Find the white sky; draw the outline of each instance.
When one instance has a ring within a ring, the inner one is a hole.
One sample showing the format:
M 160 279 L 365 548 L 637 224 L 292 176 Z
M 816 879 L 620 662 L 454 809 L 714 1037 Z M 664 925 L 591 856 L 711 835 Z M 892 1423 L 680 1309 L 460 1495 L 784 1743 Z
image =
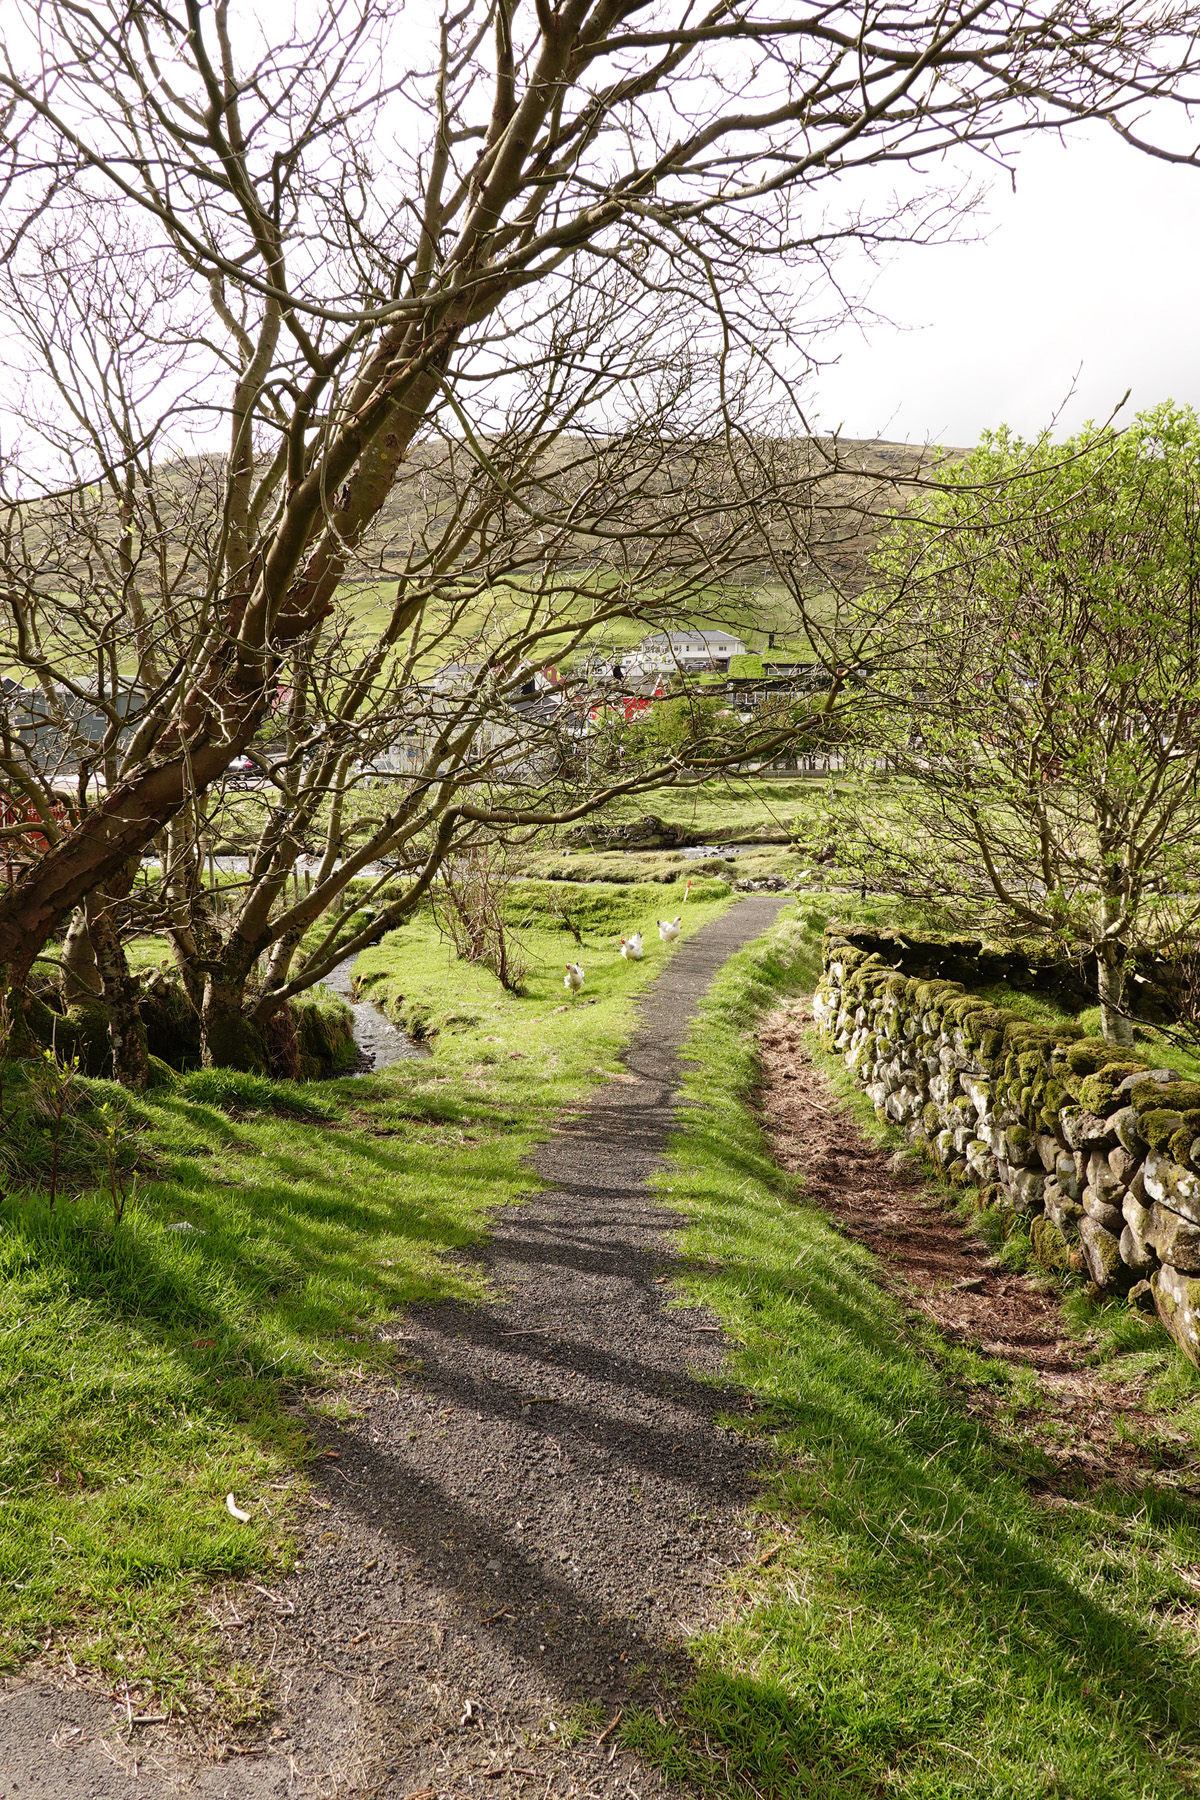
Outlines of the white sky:
M 1096 131 L 1061 145 L 1049 139 L 1032 142 L 1018 156 L 1016 192 L 998 171 L 987 200 L 986 242 L 902 250 L 880 274 L 871 293 L 872 306 L 905 329 L 843 330 L 832 343 L 840 361 L 816 379 L 810 414 L 825 430 L 841 424 L 846 435 L 968 445 L 986 428 L 1003 422 L 1028 435 L 1047 425 L 1061 408 L 1060 434 L 1107 415 L 1128 387 L 1133 392 L 1119 419 L 1166 398 L 1200 407 L 1200 171 L 1172 167 L 1129 150 L 1109 133 Z

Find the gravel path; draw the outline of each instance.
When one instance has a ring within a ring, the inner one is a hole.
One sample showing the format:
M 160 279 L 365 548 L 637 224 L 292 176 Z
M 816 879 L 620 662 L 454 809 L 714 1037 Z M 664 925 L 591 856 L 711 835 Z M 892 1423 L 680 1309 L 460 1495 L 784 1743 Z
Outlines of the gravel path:
M 754 1453 L 715 1417 L 745 1407 L 745 1396 L 698 1379 L 723 1367 L 721 1334 L 701 1314 L 661 1308 L 662 1285 L 680 1264 L 669 1235 L 681 1224 L 646 1188 L 671 1123 L 679 1047 L 697 1003 L 727 957 L 774 922 L 781 898 L 747 898 L 682 946 L 644 997 L 624 1073 L 534 1159 L 549 1188 L 497 1214 L 491 1238 L 474 1253 L 505 1298 L 490 1308 L 419 1308 L 395 1323 L 395 1385 L 372 1382 L 345 1393 L 357 1419 L 320 1429 L 328 1455 L 301 1569 L 275 1592 L 239 1593 L 221 1615 L 232 1654 L 266 1664 L 278 1708 L 273 1722 L 226 1745 L 182 1744 L 88 1693 L 27 1679 L 0 1696 L 0 1799 L 106 1800 L 135 1793 L 304 1799 L 325 1796 L 434 1800 L 477 1793 L 502 1800 L 661 1795 L 664 1785 L 604 1729 L 630 1703 L 665 1709 L 686 1663 L 682 1641 L 719 1608 L 722 1577 L 746 1555 Z

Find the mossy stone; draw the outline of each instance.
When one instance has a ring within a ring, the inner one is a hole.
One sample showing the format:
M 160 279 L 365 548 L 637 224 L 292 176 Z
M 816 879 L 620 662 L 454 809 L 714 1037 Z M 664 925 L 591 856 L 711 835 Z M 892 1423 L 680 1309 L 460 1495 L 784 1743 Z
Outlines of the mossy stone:
M 1162 1109 L 1169 1105 L 1170 1110 L 1184 1114 L 1200 1109 L 1200 1083 L 1193 1081 L 1182 1081 L 1167 1083 L 1146 1081 L 1135 1084 L 1130 1091 L 1129 1100 L 1140 1111 Z
M 1112 1103 L 1116 1087 L 1129 1076 L 1144 1069 L 1146 1065 L 1139 1060 L 1111 1060 L 1101 1068 L 1083 1080 L 1078 1098 L 1080 1103 L 1086 1110 L 1098 1114 L 1104 1114 Z M 1161 1088 L 1157 1094 L 1161 1098 Z
M 1159 1107 L 1138 1115 L 1138 1132 L 1150 1148 L 1156 1150 L 1165 1150 L 1175 1135 L 1182 1131 L 1184 1123 L 1182 1115 L 1172 1109 Z
M 1189 1164 L 1192 1146 L 1200 1132 L 1200 1111 L 1192 1109 L 1182 1114 L 1183 1125 L 1170 1139 L 1168 1147 L 1171 1156 L 1175 1162 L 1185 1167 Z
M 1014 1125 L 1006 1128 L 1005 1137 L 1010 1153 L 1009 1161 L 1021 1164 L 1028 1160 L 1034 1148 L 1033 1134 L 1024 1126 Z
M 1066 1273 L 1070 1266 L 1070 1247 L 1062 1230 L 1049 1218 L 1044 1215 L 1035 1216 L 1030 1225 L 1030 1243 L 1033 1256 L 1040 1266 L 1051 1272 Z
M 1069 1045 L 1067 1052 L 1067 1063 L 1072 1072 L 1081 1076 L 1087 1076 L 1099 1071 L 1111 1058 L 1111 1047 L 1101 1037 L 1085 1037 Z
M 154 1055 L 147 1055 L 148 1073 L 147 1090 L 168 1089 L 178 1085 L 179 1076 L 176 1071 L 162 1059 Z

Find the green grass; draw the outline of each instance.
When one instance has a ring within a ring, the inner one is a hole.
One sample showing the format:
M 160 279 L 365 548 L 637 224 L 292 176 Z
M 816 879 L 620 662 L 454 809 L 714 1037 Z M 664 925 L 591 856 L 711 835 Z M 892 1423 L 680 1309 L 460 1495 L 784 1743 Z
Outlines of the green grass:
M 1008 1368 L 945 1346 L 933 1330 L 912 1324 L 882 1288 L 871 1256 L 836 1233 L 773 1162 L 749 1103 L 757 1073 L 752 1034 L 760 1012 L 778 996 L 810 986 L 820 954 L 814 915 L 789 922 L 726 966 L 690 1040 L 689 1115 L 661 1183 L 689 1218 L 687 1298 L 715 1308 L 738 1346 L 732 1370 L 758 1400 L 758 1437 L 768 1463 L 760 1522 L 772 1560 L 740 1577 L 727 1620 L 693 1646 L 699 1672 L 666 1725 L 647 1713 L 626 1721 L 627 1738 L 671 1775 L 711 1793 L 858 1800 L 880 1795 L 1139 1800 L 1197 1792 L 1200 1763 L 1200 1689 L 1196 1629 L 1200 1533 L 1193 1509 L 1167 1486 L 1081 1488 L 1054 1508 L 1038 1503 L 1027 1480 L 1043 1465 L 1017 1431 L 1002 1438 L 955 1400 L 965 1382 L 1014 1387 Z M 1177 1380 L 1174 1405 L 1195 1404 L 1195 1371 L 1163 1353 Z
M 829 781 L 814 779 L 747 778 L 733 775 L 687 787 L 677 787 L 614 802 L 599 816 L 602 820 L 624 821 L 637 819 L 650 812 L 674 823 L 681 823 L 715 843 L 755 841 L 787 843 L 794 839 L 815 841 L 822 831 L 827 813 Z
M 563 1011 L 562 962 L 577 959 L 573 938 L 540 922 L 524 934 L 530 967 L 524 996 L 506 995 L 487 972 L 455 962 L 425 921 L 394 935 L 371 959 L 397 990 L 424 993 L 439 1010 L 433 1055 L 360 1079 L 305 1086 L 207 1070 L 135 1099 L 100 1081 L 85 1084 L 90 1100 L 124 1106 L 155 1164 L 119 1227 L 101 1194 L 86 1191 L 49 1208 L 35 1192 L 9 1192 L 0 1203 L 0 1667 L 11 1667 L 43 1644 L 176 1702 L 199 1690 L 229 1713 L 255 1703 L 247 1671 L 227 1668 L 224 1649 L 206 1631 L 203 1602 L 214 1582 L 269 1575 L 285 1565 L 306 1455 L 306 1414 L 349 1368 L 386 1365 L 397 1353 L 374 1330 L 409 1302 L 477 1294 L 479 1278 L 446 1253 L 480 1238 L 491 1207 L 514 1199 L 536 1182 L 523 1163 L 529 1151 L 614 1063 L 631 1026 L 631 1000 L 667 956 L 654 930 L 655 907 L 631 908 L 623 896 L 621 929 L 646 932 L 647 956 L 640 965 L 621 962 L 611 936 L 582 956 L 588 972 L 583 1001 Z M 683 910 L 686 937 L 725 908 L 727 888 Z M 224 1507 L 231 1491 L 252 1521 L 237 1524 Z

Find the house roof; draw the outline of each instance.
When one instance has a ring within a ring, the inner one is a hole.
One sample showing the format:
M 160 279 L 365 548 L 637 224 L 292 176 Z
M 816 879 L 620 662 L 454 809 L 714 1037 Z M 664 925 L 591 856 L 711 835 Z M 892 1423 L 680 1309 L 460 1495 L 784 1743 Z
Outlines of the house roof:
M 740 652 L 744 647 L 737 636 L 725 630 L 719 629 L 710 631 L 693 630 L 657 633 L 649 636 L 638 646 L 640 650 L 667 649 L 676 652 L 683 650 L 697 650 L 709 652 L 735 648 Z

